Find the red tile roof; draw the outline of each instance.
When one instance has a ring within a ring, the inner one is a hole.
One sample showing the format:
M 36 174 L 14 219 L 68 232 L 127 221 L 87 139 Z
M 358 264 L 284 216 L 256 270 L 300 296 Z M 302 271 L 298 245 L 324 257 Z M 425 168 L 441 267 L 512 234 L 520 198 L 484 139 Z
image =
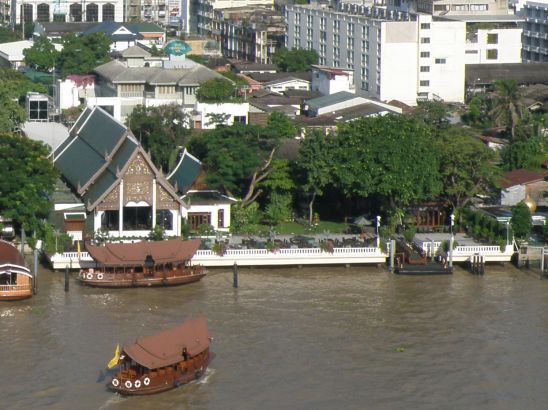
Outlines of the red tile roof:
M 516 170 L 510 171 L 504 174 L 501 183 L 501 188 L 506 188 L 517 185 L 525 184 L 538 181 L 543 180 L 544 176 L 548 174 L 547 172 L 537 172 L 524 169 L 518 169 Z

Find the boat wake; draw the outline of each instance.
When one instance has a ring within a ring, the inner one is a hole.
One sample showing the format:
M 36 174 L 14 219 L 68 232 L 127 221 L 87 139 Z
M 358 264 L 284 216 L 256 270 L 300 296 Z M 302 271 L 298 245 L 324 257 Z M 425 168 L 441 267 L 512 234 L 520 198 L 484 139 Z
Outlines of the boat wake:
M 205 374 L 197 381 L 197 384 L 207 384 L 211 376 L 215 374 L 216 370 L 208 367 L 206 370 Z
M 104 410 L 110 408 L 128 399 L 125 397 L 119 394 L 114 394 L 102 405 L 100 406 L 98 410 Z

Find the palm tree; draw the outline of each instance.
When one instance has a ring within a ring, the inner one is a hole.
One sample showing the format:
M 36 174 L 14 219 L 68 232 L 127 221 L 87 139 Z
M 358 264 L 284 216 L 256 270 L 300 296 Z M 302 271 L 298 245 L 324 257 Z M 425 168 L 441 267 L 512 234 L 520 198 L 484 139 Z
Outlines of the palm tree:
M 503 125 L 511 130 L 511 138 L 513 139 L 515 135 L 515 130 L 516 126 L 522 117 L 524 107 L 522 102 L 519 88 L 517 83 L 515 80 L 505 79 L 501 79 L 494 82 L 495 93 L 494 106 L 491 110 L 490 114 L 497 125 Z

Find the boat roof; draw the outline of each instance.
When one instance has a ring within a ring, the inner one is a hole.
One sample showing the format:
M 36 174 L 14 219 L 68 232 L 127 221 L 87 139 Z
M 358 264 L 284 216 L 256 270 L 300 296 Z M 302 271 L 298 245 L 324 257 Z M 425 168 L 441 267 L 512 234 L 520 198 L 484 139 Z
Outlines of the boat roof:
M 108 243 L 104 246 L 87 245 L 86 247 L 90 255 L 97 263 L 107 266 L 139 266 L 144 265 L 146 258 L 150 255 L 156 264 L 161 263 L 178 262 L 191 259 L 200 246 L 200 240 L 198 239 L 183 241 L 176 239 L 161 241 L 145 241 L 134 243 Z
M 146 336 L 138 338 L 134 344 L 124 346 L 123 350 L 129 357 L 142 366 L 149 369 L 155 369 L 171 365 L 180 362 L 183 358 L 183 348 L 185 348 L 190 356 L 194 356 L 202 352 L 210 346 L 210 339 L 206 319 L 202 317 L 188 320 L 184 323 L 151 336 Z
M 9 242 L 0 239 L 0 274 L 20 273 L 28 276 L 32 276 L 29 269 L 25 265 L 25 261 L 23 257 L 16 247 Z

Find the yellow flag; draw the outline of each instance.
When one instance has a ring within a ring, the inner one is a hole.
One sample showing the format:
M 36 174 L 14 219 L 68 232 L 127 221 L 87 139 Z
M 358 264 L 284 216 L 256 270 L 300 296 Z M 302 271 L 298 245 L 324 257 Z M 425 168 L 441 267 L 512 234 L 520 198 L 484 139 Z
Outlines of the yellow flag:
M 80 245 L 80 241 L 77 241 L 77 253 L 79 258 L 80 256 L 80 251 L 81 253 Z
M 114 356 L 110 361 L 107 366 L 110 370 L 111 369 L 117 365 L 120 359 L 120 347 L 118 343 L 117 345 Z

